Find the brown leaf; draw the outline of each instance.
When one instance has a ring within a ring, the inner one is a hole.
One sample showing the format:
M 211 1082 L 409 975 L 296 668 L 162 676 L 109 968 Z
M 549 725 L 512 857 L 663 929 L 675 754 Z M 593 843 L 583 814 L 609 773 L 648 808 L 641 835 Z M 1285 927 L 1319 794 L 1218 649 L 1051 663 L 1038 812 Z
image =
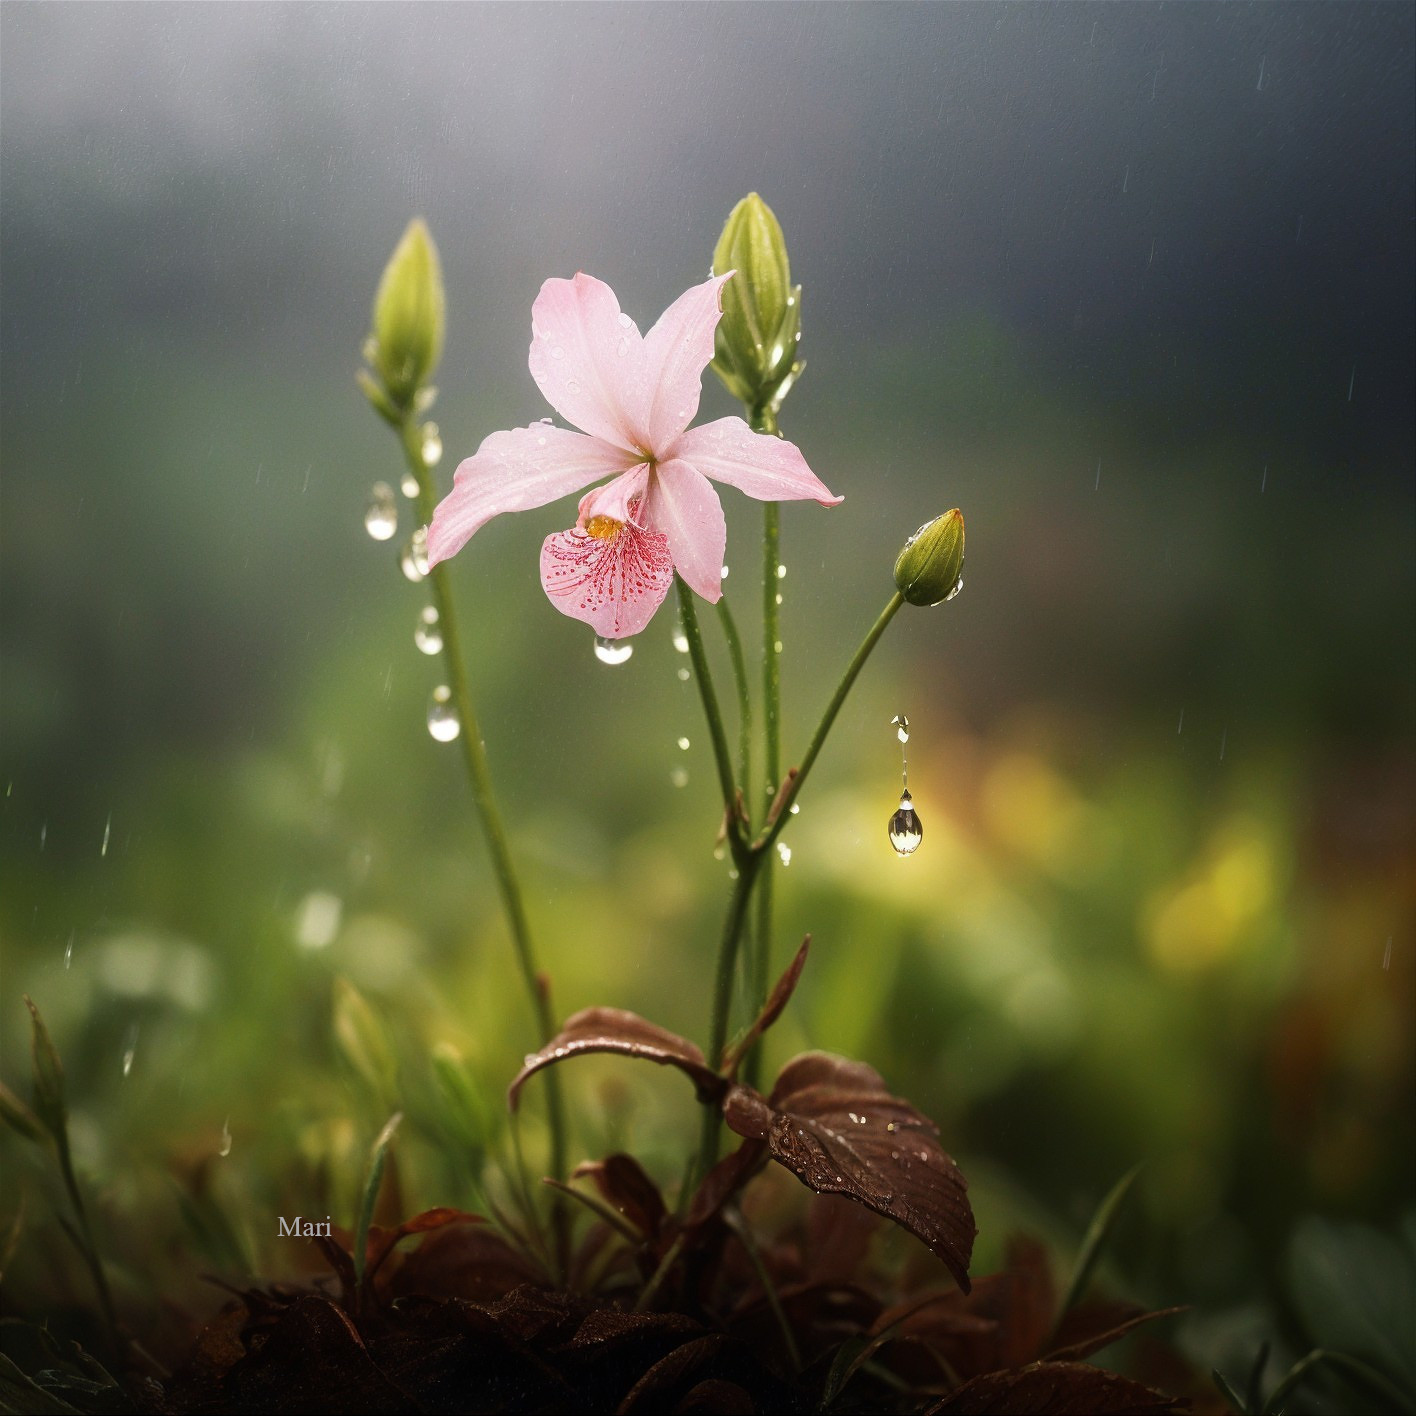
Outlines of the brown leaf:
M 807 1274 L 815 1281 L 843 1283 L 859 1278 L 859 1272 L 875 1235 L 882 1227 L 879 1218 L 858 1204 L 836 1195 L 818 1195 L 810 1203 L 807 1214 L 804 1256 Z
M 520 1285 L 544 1282 L 544 1276 L 522 1251 L 489 1226 L 451 1226 L 430 1232 L 412 1253 L 406 1256 L 387 1284 L 392 1297 L 424 1294 L 491 1304 Z
M 693 1079 L 701 1100 L 717 1100 L 727 1083 L 707 1065 L 700 1049 L 691 1042 L 629 1011 L 605 1007 L 581 1010 L 566 1020 L 559 1033 L 537 1053 L 530 1054 L 508 1090 L 508 1104 L 515 1109 L 522 1086 L 533 1073 L 555 1062 L 586 1053 L 616 1053 L 676 1067 Z
M 1155 1320 L 1188 1311 L 1185 1306 L 1149 1311 L 1128 1304 L 1108 1304 L 1082 1305 L 1071 1310 L 1063 1319 L 1054 1338 L 1057 1345 L 1047 1356 L 1050 1361 L 1081 1360 L 1121 1339 L 1143 1325 Z
M 806 960 L 811 940 L 809 933 L 804 939 L 794 959 L 777 982 L 761 1012 L 742 1039 L 722 1060 L 723 1072 L 730 1077 L 735 1077 L 737 1067 L 763 1033 L 780 1017 L 796 987 Z
M 632 1156 L 618 1152 L 599 1162 L 586 1162 L 577 1167 L 574 1173 L 575 1178 L 589 1176 L 606 1202 L 626 1219 L 650 1241 L 656 1237 L 669 1214 L 657 1185 Z
M 487 1222 L 482 1216 L 448 1207 L 434 1207 L 400 1223 L 396 1228 L 387 1229 L 377 1226 L 371 1227 L 366 1250 L 366 1281 L 371 1282 L 375 1274 L 395 1248 L 404 1238 L 457 1224 L 483 1224 Z
M 925 1416 L 1152 1416 L 1186 1410 L 1189 1403 L 1107 1371 L 1081 1363 L 1065 1362 L 1039 1362 L 1022 1368 L 997 1371 L 975 1377 L 926 1410 Z
M 707 1416 L 752 1416 L 758 1409 L 750 1393 L 737 1383 L 718 1378 L 710 1378 L 692 1387 L 673 1409 L 673 1416 L 689 1416 L 693 1413 L 703 1413 Z
M 696 1371 L 717 1354 L 727 1339 L 720 1333 L 710 1333 L 690 1340 L 677 1347 L 651 1366 L 627 1394 L 618 1409 L 619 1416 L 638 1411 L 665 1410 L 673 1392 L 682 1385 L 685 1377 Z
M 695 1191 L 685 1219 L 686 1228 L 692 1229 L 704 1225 L 717 1216 L 720 1211 L 766 1162 L 769 1150 L 759 1142 L 749 1141 L 715 1164 Z
M 865 1064 L 814 1051 L 791 1060 L 780 1074 L 769 1102 L 747 1086 L 733 1085 L 722 1103 L 727 1124 L 740 1135 L 768 1143 L 772 1156 L 816 1192 L 842 1194 L 889 1218 L 916 1235 L 943 1261 L 964 1291 L 969 1290 L 968 1264 L 976 1231 L 963 1176 L 939 1144 L 937 1128 L 907 1102 L 888 1093 L 879 1074 Z

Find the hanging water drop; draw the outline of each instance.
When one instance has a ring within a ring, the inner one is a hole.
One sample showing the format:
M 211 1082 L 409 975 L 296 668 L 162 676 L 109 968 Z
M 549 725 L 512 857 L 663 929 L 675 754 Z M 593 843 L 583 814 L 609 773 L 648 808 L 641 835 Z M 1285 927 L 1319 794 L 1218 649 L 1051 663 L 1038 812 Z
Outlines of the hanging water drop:
M 682 682 L 688 682 L 691 676 L 689 669 L 685 667 L 681 667 L 677 672 L 677 678 Z
M 689 779 L 689 774 L 686 768 L 679 766 L 675 766 L 670 773 L 670 781 L 673 786 L 677 788 L 682 788 L 687 786 Z
M 420 611 L 414 634 L 415 645 L 423 653 L 430 656 L 438 654 L 444 646 L 438 610 L 429 604 Z
M 916 850 L 922 841 L 922 827 L 918 814 L 914 809 L 910 793 L 906 790 L 901 796 L 899 808 L 889 820 L 888 833 L 891 845 L 900 856 L 908 856 Z
M 419 492 L 419 485 L 416 475 L 410 471 L 406 471 L 402 476 L 400 485 L 403 495 L 410 500 L 415 500 Z
M 422 428 L 421 456 L 425 466 L 431 468 L 437 465 L 443 454 L 443 445 L 437 424 L 429 421 Z
M 370 537 L 377 541 L 387 541 L 396 534 L 398 519 L 397 506 L 392 488 L 387 482 L 377 482 L 372 489 L 364 520 L 366 530 Z
M 730 573 L 730 568 L 726 565 L 722 565 L 720 572 L 720 580 L 726 580 Z
M 962 570 L 954 585 L 945 597 L 946 603 L 956 597 L 962 590 L 964 586 L 964 580 Z
M 777 850 L 782 866 L 786 867 L 790 865 L 792 857 L 792 850 L 786 843 L 778 841 L 777 846 Z
M 460 735 L 461 725 L 456 709 L 451 702 L 451 689 L 445 685 L 440 685 L 434 689 L 430 698 L 427 714 L 428 731 L 435 740 L 446 743 L 454 740 Z
M 229 1128 L 229 1115 L 223 1123 L 218 1153 L 222 1158 L 230 1155 L 233 1142 L 233 1138 Z
M 599 661 L 608 665 L 618 665 L 627 662 L 633 654 L 633 645 L 627 641 L 598 636 L 594 640 L 594 654 Z
M 690 747 L 690 740 L 687 736 L 682 736 L 677 739 L 677 746 L 681 750 L 687 751 Z
M 902 713 L 892 718 L 891 725 L 897 727 L 897 737 L 900 743 L 904 744 L 909 742 L 910 728 L 908 717 Z
M 675 629 L 672 641 L 674 649 L 679 653 L 688 654 L 690 647 L 688 639 L 682 628 Z
M 427 529 L 419 526 L 412 534 L 401 555 L 400 566 L 406 579 L 415 584 L 421 582 L 427 575 L 430 569 L 427 548 Z

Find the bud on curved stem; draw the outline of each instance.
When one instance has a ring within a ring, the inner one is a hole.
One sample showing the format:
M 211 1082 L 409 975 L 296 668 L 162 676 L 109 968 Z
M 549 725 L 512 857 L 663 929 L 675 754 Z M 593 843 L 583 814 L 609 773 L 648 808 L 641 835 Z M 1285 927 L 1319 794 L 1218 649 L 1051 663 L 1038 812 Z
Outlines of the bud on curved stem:
M 932 606 L 952 598 L 962 586 L 965 543 L 964 519 L 960 510 L 955 508 L 921 527 L 908 539 L 895 564 L 894 579 L 898 590 L 907 603 L 918 606 Z
M 734 206 L 714 251 L 713 273 L 737 272 L 722 290 L 723 315 L 716 331 L 713 367 L 731 393 L 750 407 L 776 410 L 800 370 L 796 354 L 800 331 L 801 287 L 791 285 L 789 260 L 781 227 L 771 210 L 754 191 Z
M 374 300 L 372 332 L 364 352 L 380 379 L 387 398 L 400 409 L 409 407 L 438 364 L 444 343 L 445 297 L 438 253 L 424 220 L 416 217 L 409 225 L 386 266 Z

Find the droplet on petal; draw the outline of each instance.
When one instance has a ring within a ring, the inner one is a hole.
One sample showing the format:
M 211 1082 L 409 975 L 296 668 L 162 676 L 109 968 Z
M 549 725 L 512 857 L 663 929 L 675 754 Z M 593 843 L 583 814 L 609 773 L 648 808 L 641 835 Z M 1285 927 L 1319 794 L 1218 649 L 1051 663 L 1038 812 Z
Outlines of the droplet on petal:
M 619 665 L 628 661 L 633 653 L 633 644 L 625 640 L 617 640 L 597 635 L 594 642 L 594 654 L 599 661 L 608 665 Z

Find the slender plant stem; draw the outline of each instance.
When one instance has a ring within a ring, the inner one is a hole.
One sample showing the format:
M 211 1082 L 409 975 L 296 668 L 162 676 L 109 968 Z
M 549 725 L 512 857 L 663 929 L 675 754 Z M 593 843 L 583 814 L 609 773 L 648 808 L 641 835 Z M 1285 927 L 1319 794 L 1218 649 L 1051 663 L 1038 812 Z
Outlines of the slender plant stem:
M 857 649 L 823 714 L 796 774 L 776 805 L 776 813 L 768 822 L 751 848 L 755 852 L 769 850 L 790 818 L 790 809 L 804 784 L 843 703 L 860 671 L 885 629 L 904 602 L 903 595 L 897 591 L 891 598 Z
M 742 853 L 743 839 L 731 758 L 720 710 L 700 632 L 692 592 L 682 578 L 675 575 L 682 627 L 689 646 L 691 660 L 709 728 L 725 811 L 725 830 L 735 862 Z
M 739 738 L 738 779 L 746 792 L 751 779 L 750 767 L 752 715 L 745 660 L 741 642 L 726 596 L 722 596 L 717 603 L 717 609 L 730 656 L 738 698 Z M 750 812 L 751 804 L 749 799 L 747 805 Z
M 114 1304 L 73 1167 L 66 1121 L 55 1132 L 56 1149 L 61 1173 L 77 1222 L 81 1249 L 95 1285 L 108 1334 L 116 1354 L 123 1351 Z
M 443 660 L 460 725 L 459 740 L 477 811 L 511 933 L 514 951 L 543 1041 L 549 1041 L 556 1031 L 548 983 L 539 970 L 521 889 L 515 870 L 496 798 L 467 675 L 455 605 L 445 564 L 438 564 L 429 574 L 443 642 Z M 431 525 L 437 501 L 437 491 L 422 452 L 422 433 L 415 416 L 406 414 L 398 430 L 406 461 L 418 484 L 417 506 L 422 525 Z M 566 1173 L 566 1137 L 565 1114 L 559 1078 L 548 1070 L 546 1091 L 553 1175 L 562 1179 Z

